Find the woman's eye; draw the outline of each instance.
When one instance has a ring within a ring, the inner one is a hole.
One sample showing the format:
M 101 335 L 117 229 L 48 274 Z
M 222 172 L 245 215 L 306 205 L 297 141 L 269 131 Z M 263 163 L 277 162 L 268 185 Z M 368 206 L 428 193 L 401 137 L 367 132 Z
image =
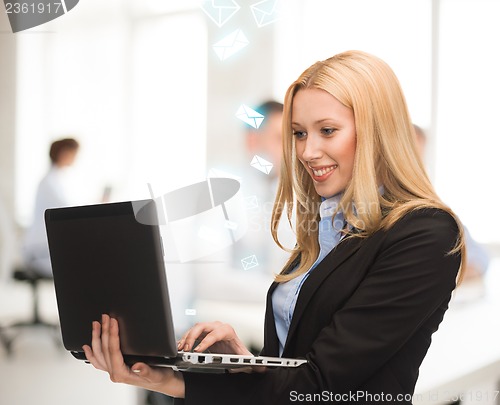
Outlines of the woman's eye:
M 306 132 L 302 131 L 295 131 L 295 130 L 292 132 L 294 136 L 298 139 L 300 139 L 306 136 Z
M 337 130 L 334 128 L 322 128 L 321 131 L 324 135 L 331 135 Z

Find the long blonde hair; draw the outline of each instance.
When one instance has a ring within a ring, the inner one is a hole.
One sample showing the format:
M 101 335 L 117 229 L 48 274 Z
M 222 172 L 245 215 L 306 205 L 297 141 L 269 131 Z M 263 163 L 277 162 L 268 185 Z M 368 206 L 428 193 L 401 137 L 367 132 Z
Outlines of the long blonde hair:
M 465 261 L 465 251 L 462 228 L 457 217 L 438 197 L 427 175 L 416 147 L 414 131 L 404 96 L 397 78 L 390 67 L 377 57 L 360 51 L 348 51 L 316 63 L 306 70 L 289 88 L 285 97 L 283 123 L 283 156 L 279 184 L 271 221 L 271 232 L 276 243 L 285 250 L 278 238 L 278 226 L 284 211 L 292 227 L 292 215 L 295 209 L 296 217 L 295 231 L 297 243 L 281 273 L 274 278 L 278 282 L 285 282 L 306 272 L 316 260 L 319 252 L 318 229 L 320 197 L 316 192 L 311 178 L 296 156 L 294 139 L 291 126 L 293 98 L 299 90 L 312 88 L 326 91 L 347 107 L 353 110 L 356 130 L 356 148 L 352 178 L 344 192 L 340 204 L 347 222 L 356 232 L 348 233 L 348 237 L 366 238 L 381 229 L 388 229 L 409 211 L 424 208 L 439 208 L 451 214 L 458 223 L 460 232 L 455 246 L 450 253 L 462 252 L 462 265 Z M 300 258 L 297 269 L 289 274 L 285 271 Z M 383 185 L 384 193 L 380 194 L 378 185 Z

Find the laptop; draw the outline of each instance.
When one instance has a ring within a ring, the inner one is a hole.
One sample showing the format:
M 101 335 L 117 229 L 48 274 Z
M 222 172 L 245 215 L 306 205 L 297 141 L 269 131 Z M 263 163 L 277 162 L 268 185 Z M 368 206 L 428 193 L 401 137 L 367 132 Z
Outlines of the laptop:
M 45 213 L 45 220 L 62 336 L 64 347 L 77 359 L 87 361 L 81 346 L 91 344 L 91 325 L 93 320 L 100 320 L 102 314 L 108 314 L 117 319 L 120 327 L 120 340 L 125 362 L 130 365 L 139 361 L 155 366 L 167 366 L 179 370 L 217 369 L 221 370 L 252 366 L 296 367 L 308 362 L 304 359 L 281 358 L 208 353 L 178 352 L 176 343 L 164 262 L 164 252 L 158 224 L 158 215 L 154 199 L 114 203 L 47 209 Z

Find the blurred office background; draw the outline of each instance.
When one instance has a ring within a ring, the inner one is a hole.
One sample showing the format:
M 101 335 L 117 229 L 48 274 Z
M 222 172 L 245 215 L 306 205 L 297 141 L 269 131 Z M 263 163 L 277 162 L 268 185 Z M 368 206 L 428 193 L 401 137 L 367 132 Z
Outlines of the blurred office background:
M 104 188 L 111 186 L 111 201 L 149 198 L 148 182 L 157 195 L 203 180 L 211 168 L 232 172 L 250 164 L 245 151 L 245 125 L 234 115 L 242 103 L 252 107 L 267 99 L 282 101 L 288 85 L 310 64 L 348 49 L 360 49 L 381 57 L 392 67 L 401 82 L 414 121 L 426 131 L 429 141 L 424 162 L 441 197 L 457 212 L 473 236 L 490 254 L 490 266 L 474 302 L 465 294 L 449 317 L 454 329 L 439 331 L 435 341 L 450 350 L 446 358 L 431 347 L 429 364 L 423 366 L 419 403 L 442 403 L 457 392 L 466 395 L 463 402 L 496 403 L 500 376 L 499 323 L 490 316 L 499 305 L 500 238 L 497 208 L 500 195 L 498 180 L 500 65 L 500 2 L 493 0 L 284 0 L 277 21 L 260 25 L 250 7 L 258 2 L 265 11 L 270 6 L 256 0 L 235 0 L 240 9 L 220 27 L 201 9 L 199 0 L 83 0 L 62 18 L 13 35 L 5 12 L 0 15 L 0 327 L 30 315 L 30 288 L 11 279 L 12 270 L 19 260 L 20 240 L 31 219 L 36 187 L 49 164 L 46 151 L 54 139 L 69 135 L 77 138 L 82 146 L 75 168 L 80 203 L 98 202 Z M 16 339 L 13 356 L 7 356 L 0 346 L 0 404 L 103 403 L 140 404 L 144 398 L 141 392 L 110 383 L 105 376 L 76 361 L 53 344 L 52 338 L 37 330 L 29 330 Z M 259 290 L 258 298 L 227 305 L 224 289 L 204 300 L 190 284 L 200 270 L 193 266 L 171 266 L 180 308 L 191 308 L 177 319 L 182 326 L 213 315 L 223 321 L 234 322 L 250 345 L 260 345 L 265 290 Z M 249 44 L 223 61 L 212 46 L 239 28 Z M 49 282 L 41 287 L 41 310 L 44 317 L 57 321 L 54 292 Z M 210 269 L 231 266 L 221 258 L 204 267 L 204 277 L 210 278 Z M 252 270 L 246 271 L 242 280 L 252 279 Z M 479 340 L 496 334 L 497 340 Z

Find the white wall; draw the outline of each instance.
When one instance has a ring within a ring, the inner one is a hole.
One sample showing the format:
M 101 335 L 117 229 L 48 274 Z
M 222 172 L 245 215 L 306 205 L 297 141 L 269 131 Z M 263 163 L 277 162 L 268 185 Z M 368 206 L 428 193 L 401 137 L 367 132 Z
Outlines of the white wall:
M 15 120 L 15 108 L 16 94 L 15 89 L 16 65 L 15 61 L 16 53 L 16 38 L 9 34 L 10 26 L 6 14 L 2 12 L 0 16 L 0 137 L 0 281 L 7 277 L 11 263 L 14 258 L 14 250 L 15 244 L 14 235 L 14 222 L 13 218 L 15 185 L 14 179 L 15 155 L 15 135 L 16 131 Z

